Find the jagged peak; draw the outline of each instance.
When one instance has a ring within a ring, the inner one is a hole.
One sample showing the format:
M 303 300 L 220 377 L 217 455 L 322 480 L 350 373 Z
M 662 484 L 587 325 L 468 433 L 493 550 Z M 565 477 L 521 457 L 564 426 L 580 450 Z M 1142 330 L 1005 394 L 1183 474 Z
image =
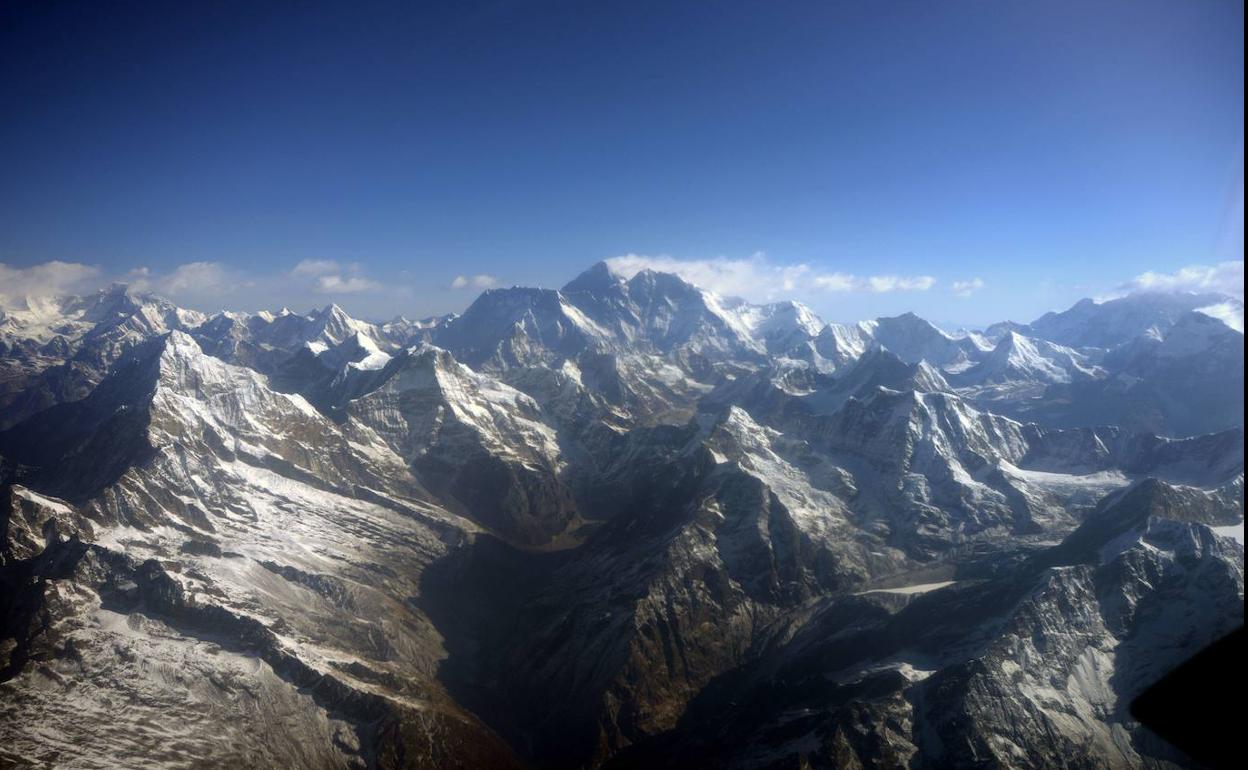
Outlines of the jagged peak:
M 562 291 L 568 293 L 577 292 L 602 293 L 617 288 L 625 282 L 625 278 L 611 267 L 608 261 L 604 260 L 596 263 L 563 286 Z
M 1024 335 L 1016 330 L 1010 329 L 1003 334 L 993 348 L 977 367 L 971 370 L 971 375 L 983 381 L 1008 380 L 1018 378 L 1038 378 L 1042 381 L 1052 383 L 1069 381 L 1076 376 L 1094 376 L 1096 368 L 1089 363 L 1083 354 L 1053 342 Z
M 188 334 L 180 330 L 174 330 L 165 336 L 158 359 L 159 379 L 162 384 L 190 385 L 197 386 L 203 372 L 225 366 L 225 364 L 206 355 L 196 340 Z
M 488 375 L 476 371 L 456 359 L 453 353 L 437 345 L 422 341 L 405 349 L 400 355 L 396 373 L 402 370 L 427 373 L 437 385 L 442 386 L 452 383 L 448 393 L 452 394 L 462 388 L 463 383 L 478 385 L 487 382 L 508 391 L 515 390 Z
M 340 345 L 356 334 L 363 334 L 376 341 L 377 335 L 372 325 L 354 318 L 336 303 L 331 303 L 323 308 L 310 314 L 307 318 L 311 325 L 309 329 L 303 333 L 304 341 L 326 343 L 331 347 Z
M 313 314 L 315 318 L 323 323 L 336 322 L 346 323 L 352 320 L 349 314 L 339 305 L 335 302 L 332 302 Z
M 487 374 L 476 371 L 456 360 L 452 353 L 435 345 L 423 342 L 405 349 L 386 370 L 379 381 L 356 400 L 362 401 L 383 390 L 403 392 L 416 391 L 433 396 L 436 403 L 448 409 L 460 423 L 470 426 L 499 446 L 515 443 L 500 436 L 500 423 L 524 422 L 526 434 L 537 443 L 522 451 L 532 450 L 552 457 L 558 453 L 554 432 L 542 423 L 540 418 L 541 408 L 533 398 Z
M 673 292 L 684 295 L 697 296 L 713 294 L 707 290 L 697 286 L 674 273 L 660 271 L 650 268 L 643 268 L 628 279 L 627 284 L 630 291 L 645 290 L 659 291 L 664 293 Z
M 1016 359 L 1021 355 L 1037 355 L 1039 351 L 1034 341 L 1015 330 L 1011 329 L 1001 336 L 989 354 L 989 358 L 993 358 L 1011 360 Z
M 1133 547 L 1160 527 L 1170 536 L 1177 534 L 1188 540 L 1194 535 L 1193 526 L 1205 527 L 1242 520 L 1242 504 L 1236 495 L 1173 484 L 1153 477 L 1148 477 L 1106 496 L 1080 526 L 1055 548 L 1049 558 L 1058 562 L 1106 562 Z M 1212 532 L 1206 532 L 1207 545 L 1213 542 Z
M 753 307 L 753 318 L 746 319 L 752 331 L 765 337 L 776 334 L 799 332 L 810 338 L 818 337 L 827 326 L 817 314 L 804 304 L 794 300 L 786 300 Z
M 173 330 L 166 336 L 166 350 L 175 350 L 178 354 L 193 355 L 202 355 L 202 351 L 197 343 L 192 336 L 181 330 Z
M 945 391 L 924 392 L 913 388 L 898 389 L 879 384 L 863 398 L 850 399 L 862 407 L 871 410 L 891 410 L 901 413 L 925 412 L 944 413 L 955 412 L 964 416 L 977 417 L 982 413 L 966 403 L 959 395 Z M 1012 423 L 1010 419 L 993 415 L 993 418 Z
M 930 388 L 944 392 L 949 390 L 949 384 L 944 375 L 938 368 L 932 365 L 923 358 L 914 365 L 914 376 L 917 384 L 920 379 L 924 385 Z
M 770 453 L 770 442 L 780 434 L 777 430 L 759 423 L 745 410 L 735 405 L 729 405 L 723 409 L 710 413 L 701 413 L 694 420 L 698 433 L 692 445 L 706 445 L 724 459 L 741 457 L 743 453 L 752 451 Z

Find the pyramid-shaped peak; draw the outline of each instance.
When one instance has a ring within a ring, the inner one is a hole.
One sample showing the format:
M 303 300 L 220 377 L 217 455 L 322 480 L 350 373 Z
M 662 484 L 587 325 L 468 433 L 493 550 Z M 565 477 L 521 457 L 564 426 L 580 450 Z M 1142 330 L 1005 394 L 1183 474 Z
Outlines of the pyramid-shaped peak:
M 896 316 L 876 318 L 877 324 L 884 325 L 891 325 L 903 328 L 928 330 L 938 332 L 943 335 L 943 330 L 941 330 L 934 324 L 918 315 L 912 311 L 908 311 Z
M 317 313 L 318 318 L 327 319 L 331 318 L 338 319 L 349 319 L 350 317 L 342 307 L 335 302 L 331 302 Z
M 601 293 L 617 287 L 625 281 L 624 276 L 614 270 L 606 259 L 596 263 L 569 282 L 563 287 L 562 292 L 578 292 Z

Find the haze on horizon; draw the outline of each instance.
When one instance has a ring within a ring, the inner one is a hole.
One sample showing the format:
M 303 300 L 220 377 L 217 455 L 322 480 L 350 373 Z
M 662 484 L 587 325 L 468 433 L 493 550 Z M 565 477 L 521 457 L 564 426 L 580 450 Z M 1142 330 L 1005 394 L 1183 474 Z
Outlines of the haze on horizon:
M 359 317 L 421 316 L 463 309 L 482 289 L 497 285 L 559 286 L 602 258 L 627 271 L 644 267 L 673 271 L 707 288 L 757 301 L 798 298 L 829 320 L 854 320 L 912 310 L 946 326 L 1029 319 L 1079 300 L 1143 289 L 1243 292 L 1243 3 L 1151 1 L 1030 5 L 993 3 L 691 4 L 635 3 L 613 8 L 572 3 L 302 4 L 278 12 L 236 3 L 174 6 L 12 3 L 0 10 L 0 165 L 0 295 L 84 290 L 118 279 L 204 310 L 321 306 L 335 300 Z

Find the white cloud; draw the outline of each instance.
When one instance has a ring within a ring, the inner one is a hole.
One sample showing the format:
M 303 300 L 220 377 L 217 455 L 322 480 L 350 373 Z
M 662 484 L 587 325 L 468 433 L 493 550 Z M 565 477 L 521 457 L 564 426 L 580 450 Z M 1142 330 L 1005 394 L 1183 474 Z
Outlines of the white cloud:
M 961 280 L 952 282 L 951 286 L 951 290 L 955 296 L 962 298 L 969 298 L 976 292 L 985 287 L 985 283 L 980 277 L 975 277 L 968 280 Z
M 380 284 L 374 281 L 357 276 L 344 277 L 340 275 L 323 275 L 318 278 L 316 284 L 316 291 L 326 294 L 345 293 L 357 293 L 377 290 L 381 288 Z
M 807 295 L 813 292 L 836 293 L 848 292 L 881 293 L 927 291 L 936 284 L 936 278 L 927 275 L 907 276 L 890 274 L 862 276 L 839 272 L 822 272 L 804 263 L 782 265 L 773 263 L 761 252 L 747 259 L 716 258 L 712 259 L 684 260 L 671 257 L 628 254 L 606 260 L 613 271 L 628 278 L 645 269 L 676 274 L 691 283 L 725 296 L 735 296 L 757 301 L 765 301 L 795 295 Z
M 882 275 L 865 278 L 862 285 L 869 291 L 877 293 L 882 293 L 898 291 L 928 291 L 935 285 L 936 279 L 931 276 L 908 276 Z
M 291 276 L 302 277 L 316 277 L 329 274 L 339 273 L 341 269 L 339 263 L 333 260 L 325 260 L 305 259 L 296 264 L 291 271 Z
M 220 263 L 200 261 L 182 264 L 155 283 L 153 291 L 175 297 L 191 291 L 200 293 L 216 291 L 226 288 L 233 282 L 227 275 L 226 269 Z
M 13 299 L 25 297 L 42 297 L 76 293 L 93 288 L 97 284 L 101 271 L 97 267 L 76 263 L 51 261 L 23 268 L 16 268 L 0 262 L 0 298 Z
M 245 274 L 230 269 L 218 262 L 197 261 L 183 264 L 166 273 L 156 273 L 146 267 L 132 269 L 118 279 L 135 291 L 160 295 L 179 302 L 198 302 L 228 295 L 251 283 Z
M 1144 272 L 1119 288 L 1128 292 L 1183 292 L 1218 293 L 1233 297 L 1242 301 L 1244 297 L 1244 260 L 1222 262 L 1212 266 L 1200 265 L 1191 265 L 1172 273 Z
M 478 289 L 488 289 L 493 288 L 499 285 L 498 279 L 492 275 L 484 274 L 479 274 L 470 276 L 458 275 L 451 281 L 450 288 L 455 289 L 465 289 L 469 288 Z
M 821 275 L 813 276 L 809 279 L 812 286 L 822 290 L 834 292 L 843 292 L 854 291 L 858 283 L 858 279 L 852 275 L 840 273 L 833 273 Z
M 289 274 L 293 279 L 316 279 L 310 284 L 311 290 L 321 294 L 346 294 L 376 291 L 382 288 L 381 284 L 361 275 L 362 267 L 358 262 L 345 265 L 333 260 L 321 259 L 305 259 L 296 264 Z

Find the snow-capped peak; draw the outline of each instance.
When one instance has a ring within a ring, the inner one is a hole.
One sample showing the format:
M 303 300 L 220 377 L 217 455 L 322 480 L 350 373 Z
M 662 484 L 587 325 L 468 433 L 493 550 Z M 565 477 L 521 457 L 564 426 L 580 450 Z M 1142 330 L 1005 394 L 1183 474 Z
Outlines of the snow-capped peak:
M 1091 376 L 1093 367 L 1077 352 L 1053 343 L 1030 338 L 1011 330 L 1001 337 L 994 349 L 980 365 L 967 374 L 982 383 L 1015 379 L 1032 379 L 1048 383 L 1068 383 L 1077 374 Z

